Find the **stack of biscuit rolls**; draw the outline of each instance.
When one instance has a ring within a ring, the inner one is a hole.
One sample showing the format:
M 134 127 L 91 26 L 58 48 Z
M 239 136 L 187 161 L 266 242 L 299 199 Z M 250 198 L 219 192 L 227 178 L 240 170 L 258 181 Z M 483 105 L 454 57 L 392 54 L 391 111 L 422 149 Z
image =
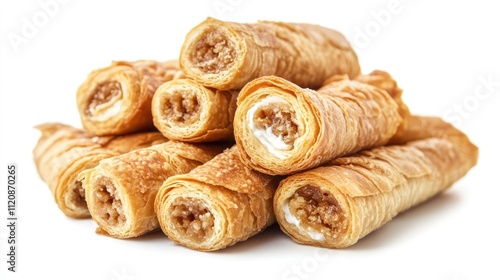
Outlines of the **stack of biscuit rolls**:
M 82 123 L 82 129 L 62 124 L 43 124 L 38 127 L 42 134 L 34 150 L 34 158 L 41 178 L 47 183 L 63 213 L 72 218 L 92 218 L 98 226 L 96 232 L 116 238 L 132 238 L 160 230 L 172 241 L 188 248 L 201 251 L 217 251 L 244 241 L 277 222 L 284 233 L 297 243 L 329 248 L 345 248 L 382 226 L 400 213 L 448 189 L 477 163 L 478 149 L 465 134 L 439 118 L 413 115 L 403 100 L 403 91 L 391 74 L 380 69 L 363 74 L 357 56 L 347 39 L 338 31 L 316 24 L 269 21 L 240 23 L 207 18 L 187 33 L 177 59 L 164 62 L 147 60 L 113 62 L 110 66 L 92 71 L 76 92 L 77 107 Z

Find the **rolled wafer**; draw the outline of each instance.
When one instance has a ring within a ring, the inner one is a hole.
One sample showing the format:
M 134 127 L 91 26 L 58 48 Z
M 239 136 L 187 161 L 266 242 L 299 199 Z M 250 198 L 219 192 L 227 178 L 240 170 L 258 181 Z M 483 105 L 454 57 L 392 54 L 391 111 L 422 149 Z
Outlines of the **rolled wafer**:
M 77 106 L 84 129 L 95 135 L 118 135 L 154 129 L 151 112 L 151 100 L 158 86 L 165 82 L 183 76 L 176 61 L 159 62 L 148 60 L 130 62 L 122 61 L 114 61 L 110 66 L 92 71 L 78 89 L 77 94 Z
M 79 178 L 85 191 L 88 207 L 93 220 L 98 224 L 97 232 L 118 238 L 130 238 L 139 236 L 159 228 L 158 220 L 154 211 L 154 202 L 158 189 L 166 179 L 173 175 L 186 173 L 211 159 L 225 148 L 225 145 L 197 145 L 174 141 L 170 141 L 165 143 L 142 149 L 135 150 L 126 154 L 103 160 L 95 167 L 80 173 Z
M 100 160 L 128 152 L 132 150 L 149 146 L 167 141 L 159 132 L 147 132 L 121 136 L 107 136 L 103 137 L 95 136 L 75 127 L 58 123 L 45 123 L 36 127 L 42 133 L 33 151 L 34 160 L 38 172 L 43 181 L 46 182 L 53 195 L 58 206 L 65 215 L 74 218 L 89 218 L 90 216 L 85 199 L 85 194 L 80 182 L 77 178 L 78 173 L 89 168 L 96 166 Z
M 404 121 L 400 114 L 398 105 L 388 92 L 380 88 L 353 80 L 344 79 L 330 82 L 316 91 L 302 88 L 282 78 L 274 76 L 267 76 L 256 79 L 245 86 L 239 94 L 234 123 L 234 133 L 243 161 L 251 167 L 266 174 L 277 175 L 290 174 L 312 168 L 338 157 L 372 147 L 384 145 L 397 133 L 399 127 Z
M 237 148 L 233 146 L 211 160 L 186 174 L 170 177 L 161 187 L 155 202 L 155 209 L 163 232 L 174 242 L 192 249 L 203 251 L 215 251 L 245 240 L 250 237 L 260 232 L 275 221 L 272 206 L 272 196 L 279 182 L 277 178 L 254 171 L 245 166 L 240 159 Z
M 262 21 L 250 24 L 223 21 L 212 18 L 207 18 L 187 34 L 180 53 L 179 61 L 182 69 L 188 77 L 192 78 L 204 85 L 222 90 L 240 89 L 248 82 L 256 78 L 267 75 L 276 75 L 289 80 L 303 87 L 316 88 L 320 87 L 324 80 L 335 74 L 348 74 L 352 79 L 360 73 L 360 68 L 356 54 L 344 36 L 336 31 L 322 26 L 302 23 L 293 23 Z
M 212 89 L 205 87 L 193 80 L 189 79 L 177 79 L 162 84 L 157 90 L 152 101 L 152 114 L 155 127 L 167 138 L 186 142 L 193 142 L 234 141 L 233 128 L 233 121 L 238 91 L 223 91 Z
M 290 176 L 282 181 L 274 197 L 274 207 L 277 220 L 283 231 L 298 243 L 331 248 L 344 248 L 352 245 L 365 236 L 380 227 L 403 211 L 424 201 L 447 189 L 456 181 L 465 175 L 477 162 L 478 150 L 463 133 L 438 118 L 423 117 L 419 118 L 412 117 L 409 124 L 409 131 L 417 132 L 405 139 L 411 142 L 401 145 L 385 146 L 363 151 L 353 156 L 339 158 L 323 166 Z

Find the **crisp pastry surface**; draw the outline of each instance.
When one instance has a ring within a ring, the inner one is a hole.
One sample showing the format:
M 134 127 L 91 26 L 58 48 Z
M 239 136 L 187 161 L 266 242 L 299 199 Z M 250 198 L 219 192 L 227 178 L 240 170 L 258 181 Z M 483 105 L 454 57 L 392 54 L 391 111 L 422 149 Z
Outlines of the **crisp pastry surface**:
M 282 78 L 274 76 L 267 76 L 256 79 L 245 86 L 240 92 L 234 121 L 235 137 L 243 160 L 246 164 L 263 173 L 274 175 L 286 175 L 315 167 L 337 157 L 371 147 L 384 145 L 394 136 L 403 120 L 398 111 L 398 105 L 385 90 L 356 81 L 344 79 L 328 83 L 316 91 L 302 88 Z
M 158 221 L 154 209 L 154 200 L 159 188 L 166 179 L 173 175 L 186 173 L 211 159 L 222 151 L 227 145 L 197 145 L 174 141 L 135 150 L 119 156 L 103 160 L 95 167 L 80 173 L 79 178 L 82 182 L 90 213 L 98 225 L 97 232 L 118 238 L 129 238 L 139 236 L 159 228 Z
M 75 218 L 86 218 L 90 216 L 85 203 L 85 199 L 80 185 L 76 178 L 77 172 L 88 167 L 93 164 L 97 164 L 100 159 L 117 155 L 114 151 L 102 148 L 101 144 L 110 141 L 110 137 L 94 137 L 90 134 L 82 130 L 66 125 L 58 123 L 45 123 L 36 127 L 42 133 L 33 151 L 34 160 L 39 174 L 43 181 L 46 182 L 58 206 L 65 215 Z
M 151 100 L 157 88 L 163 83 L 183 76 L 176 61 L 159 62 L 148 60 L 140 60 L 131 62 L 121 61 L 114 61 L 110 66 L 92 71 L 78 89 L 77 94 L 77 104 L 82 124 L 84 129 L 95 135 L 118 135 L 154 129 L 151 112 Z
M 64 214 L 73 218 L 89 218 L 90 214 L 87 208 L 85 197 L 85 193 L 77 176 L 82 171 L 95 166 L 103 159 L 116 156 L 136 149 L 149 146 L 167 141 L 159 132 L 140 133 L 121 136 L 95 136 L 75 127 L 58 123 L 47 123 L 36 126 L 42 133 L 33 151 L 34 160 L 39 174 L 54 195 L 55 201 Z
M 388 143 L 391 144 L 404 143 L 404 141 L 399 138 L 403 138 L 407 135 L 406 131 L 408 128 L 408 121 L 411 116 L 410 110 L 404 102 L 402 98 L 403 90 L 398 85 L 396 81 L 388 72 L 381 70 L 375 70 L 366 75 L 359 75 L 354 78 L 354 80 L 377 87 L 378 88 L 386 91 L 396 103 L 398 107 L 398 112 L 402 119 L 397 131 L 389 141 Z M 350 79 L 347 75 L 334 75 L 324 81 L 323 86 L 333 82 Z
M 411 117 L 408 131 L 419 131 L 411 136 L 407 136 L 408 143 L 399 145 L 385 146 L 363 151 L 351 156 L 338 158 L 323 166 L 290 176 L 282 181 L 274 197 L 274 207 L 277 220 L 284 232 L 299 243 L 332 248 L 343 248 L 353 245 L 361 238 L 380 227 L 403 211 L 424 201 L 448 188 L 456 181 L 465 175 L 477 162 L 478 150 L 465 135 L 450 125 L 437 118 Z
M 199 142 L 230 141 L 234 141 L 233 130 L 233 121 L 238 91 L 221 91 L 205 87 L 193 80 L 189 79 L 177 79 L 162 84 L 157 90 L 153 98 L 152 105 L 152 114 L 155 127 L 166 137 L 170 139 L 194 143 Z
M 212 160 L 198 167 L 186 174 L 170 177 L 161 187 L 155 202 L 155 207 L 162 230 L 172 241 L 192 249 L 204 251 L 215 251 L 245 240 L 250 237 L 260 232 L 275 221 L 272 206 L 272 197 L 278 182 L 277 178 L 254 171 L 243 164 L 239 157 L 237 148 L 233 146 L 217 156 Z
M 212 18 L 207 18 L 188 33 L 181 49 L 179 60 L 181 67 L 188 77 L 192 78 L 204 85 L 223 90 L 240 89 L 248 82 L 256 78 L 267 75 L 276 75 L 289 80 L 303 87 L 318 88 L 330 76 L 336 74 L 348 74 L 352 79 L 360 73 L 360 68 L 356 54 L 344 36 L 336 31 L 322 26 L 302 23 L 292 23 L 265 21 L 249 24 L 223 21 Z

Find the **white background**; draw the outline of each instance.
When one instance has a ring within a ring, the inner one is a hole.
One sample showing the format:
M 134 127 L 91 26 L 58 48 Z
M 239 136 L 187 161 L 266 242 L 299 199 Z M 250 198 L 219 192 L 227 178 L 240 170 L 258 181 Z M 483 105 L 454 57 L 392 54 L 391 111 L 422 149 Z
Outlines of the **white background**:
M 500 235 L 498 165 L 500 139 L 497 131 L 500 118 L 500 73 L 499 10 L 493 1 L 376 0 L 372 1 L 287 1 L 213 0 L 195 1 L 88 1 L 66 0 L 46 11 L 42 6 L 50 0 L 1 1 L 0 113 L 1 137 L 0 192 L 0 250 L 0 279 L 89 279 L 140 280 L 155 277 L 163 279 L 195 278 L 240 279 L 417 279 L 455 280 L 476 279 L 499 279 Z M 39 136 L 33 126 L 45 122 L 62 122 L 80 127 L 75 98 L 75 91 L 91 70 L 106 66 L 113 60 L 157 59 L 165 60 L 177 57 L 186 33 L 207 16 L 234 21 L 253 22 L 259 19 L 316 23 L 340 30 L 354 44 L 365 74 L 376 68 L 390 71 L 405 91 L 403 96 L 413 113 L 445 117 L 467 133 L 480 150 L 479 164 L 446 193 L 403 214 L 349 248 L 341 250 L 327 250 L 295 244 L 275 226 L 248 241 L 219 252 L 203 253 L 176 246 L 160 232 L 131 240 L 119 240 L 94 234 L 95 224 L 92 220 L 71 220 L 59 211 L 48 188 L 38 177 L 32 160 L 32 150 Z M 18 167 L 18 245 L 17 273 L 7 272 L 6 181 L 8 163 L 16 163 Z M 26 31 L 31 23 L 36 29 Z M 482 81 L 490 80 L 488 88 Z

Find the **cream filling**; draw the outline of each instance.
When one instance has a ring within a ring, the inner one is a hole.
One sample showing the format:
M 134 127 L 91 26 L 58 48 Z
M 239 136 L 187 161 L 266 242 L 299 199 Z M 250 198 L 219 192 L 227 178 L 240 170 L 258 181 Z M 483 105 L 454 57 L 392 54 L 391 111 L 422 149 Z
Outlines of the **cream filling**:
M 113 100 L 107 103 L 98 105 L 93 111 L 93 119 L 97 120 L 98 121 L 105 121 L 111 118 L 120 112 L 120 109 L 122 105 L 122 100 L 113 101 Z
M 269 105 L 269 104 L 278 103 L 288 104 L 285 99 L 275 96 L 269 96 L 254 104 L 247 112 L 246 116 L 249 128 L 260 143 L 264 145 L 268 150 L 272 154 L 281 159 L 289 157 L 288 151 L 290 151 L 293 147 L 293 145 L 287 144 L 282 140 L 282 135 L 276 136 L 272 131 L 272 127 L 267 127 L 264 129 L 257 127 L 254 121 L 254 116 L 258 109 L 261 107 Z
M 306 234 L 314 240 L 317 241 L 324 241 L 325 239 L 324 235 L 322 233 L 308 229 L 305 228 L 300 225 L 300 222 L 290 211 L 288 204 L 283 205 L 283 211 L 285 218 L 286 222 L 290 224 L 295 225 L 301 233 Z
M 92 111 L 92 118 L 97 121 L 105 121 L 117 115 L 121 110 L 121 108 L 123 104 L 123 97 L 125 94 L 125 86 L 124 88 L 122 84 L 122 92 L 119 94 L 115 96 L 110 100 L 108 102 L 97 105 Z

